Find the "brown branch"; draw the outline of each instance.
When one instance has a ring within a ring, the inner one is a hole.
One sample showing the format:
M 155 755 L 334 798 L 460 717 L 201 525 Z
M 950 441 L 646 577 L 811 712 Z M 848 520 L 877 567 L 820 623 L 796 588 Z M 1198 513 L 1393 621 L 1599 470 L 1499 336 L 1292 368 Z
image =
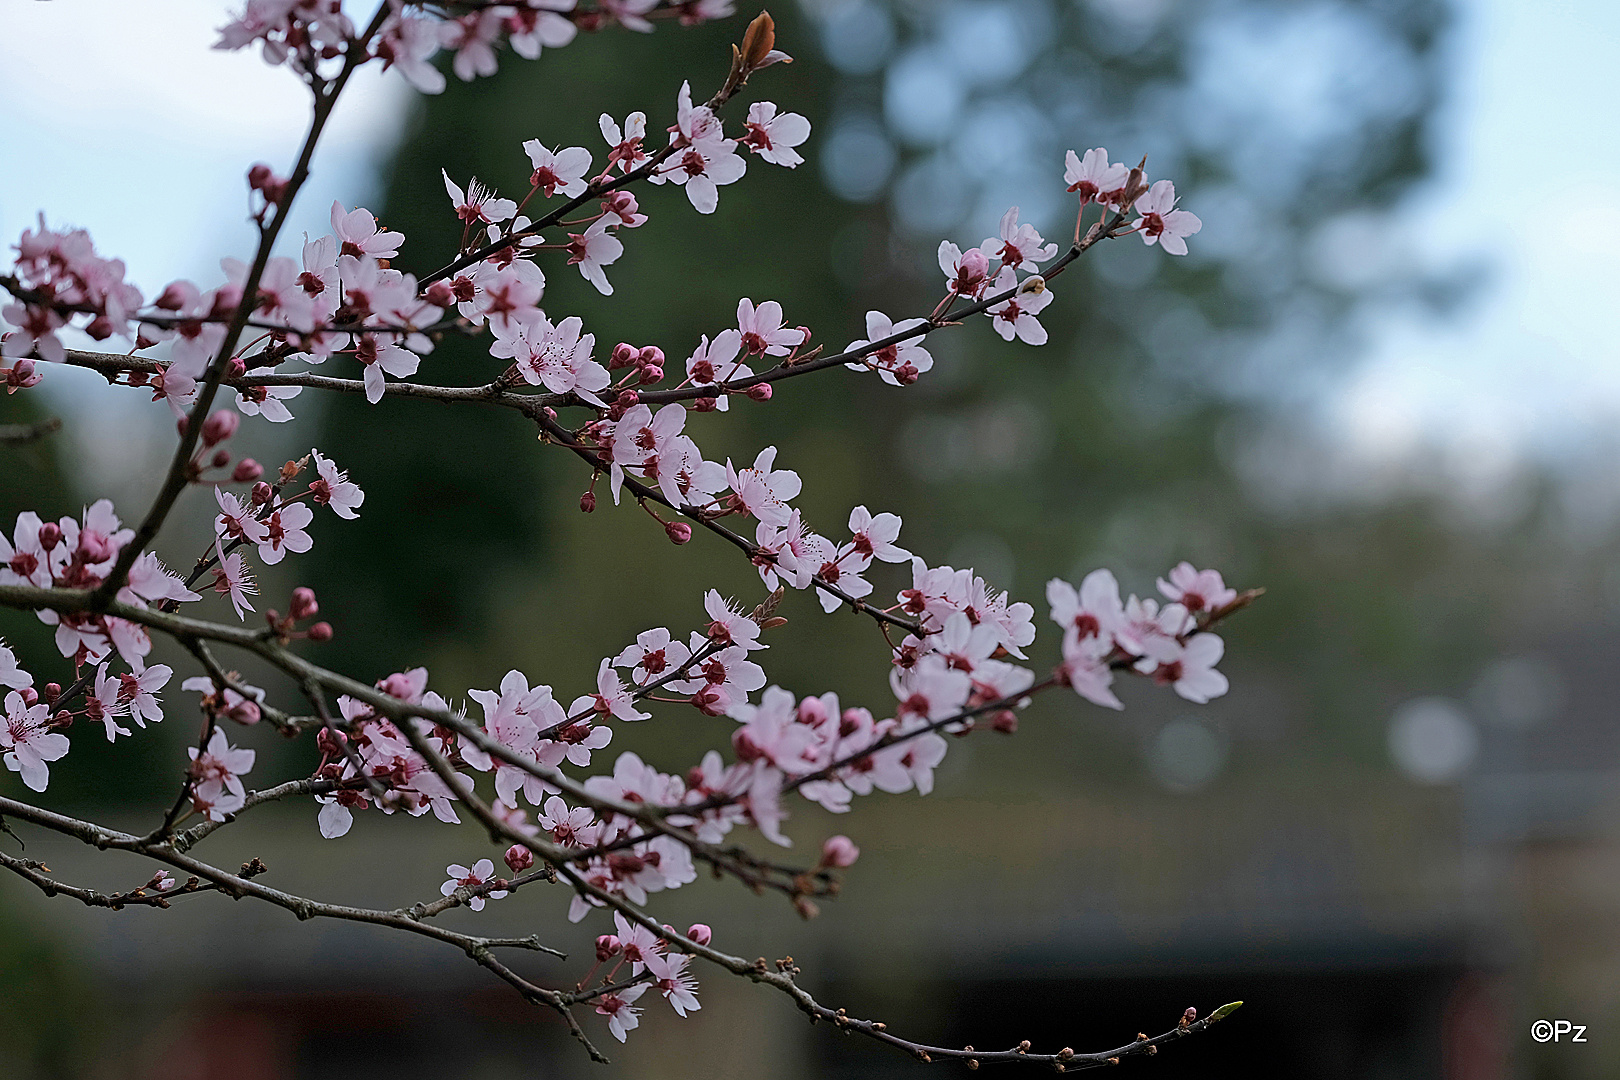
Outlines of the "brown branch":
M 0 425 L 0 446 L 20 446 L 40 440 L 60 430 L 63 422 L 58 418 L 53 417 L 32 424 L 14 425 Z

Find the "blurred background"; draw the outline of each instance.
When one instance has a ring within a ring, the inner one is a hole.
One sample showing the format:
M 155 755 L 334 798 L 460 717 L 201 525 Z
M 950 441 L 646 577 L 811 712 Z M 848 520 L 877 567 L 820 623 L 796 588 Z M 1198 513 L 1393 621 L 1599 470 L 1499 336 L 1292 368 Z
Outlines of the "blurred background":
M 1619 10 L 1598 0 L 1524 6 L 1504 0 L 779 0 L 778 41 L 798 62 L 761 73 L 745 92 L 811 118 L 805 165 L 791 172 L 756 162 L 706 219 L 671 188 L 642 193 L 652 222 L 627 236 L 611 299 L 549 263 L 548 312 L 581 315 L 599 343 L 659 344 L 673 359 L 732 322 L 737 298 L 776 299 L 831 348 L 862 335 L 861 312 L 925 313 L 938 297 L 937 242 L 979 243 L 1010 205 L 1059 242 L 1071 229 L 1061 154 L 1100 145 L 1167 178 L 1206 224 L 1180 260 L 1128 238 L 1100 246 L 1054 282 L 1045 348 L 1003 343 L 982 321 L 929 339 L 937 368 L 905 392 L 843 372 L 781 384 L 772 402 L 693 418 L 709 457 L 749 458 L 768 443 L 805 476 L 805 516 L 828 532 L 856 502 L 904 515 L 903 543 L 932 562 L 971 567 L 1041 610 L 1044 582 L 1107 565 L 1136 593 L 1181 558 L 1268 593 L 1226 629 L 1231 694 L 1199 709 L 1152 687 L 1126 686 L 1118 715 L 1065 695 L 1039 698 L 1011 738 L 985 732 L 953 743 L 934 795 L 861 799 L 845 819 L 795 805 L 789 831 L 802 851 L 847 831 L 865 854 L 814 922 L 723 882 L 701 881 L 654 904 L 670 923 L 705 918 L 730 952 L 794 957 L 821 998 L 926 1041 L 1094 1050 L 1169 1027 L 1184 1007 L 1248 1002 L 1229 1024 L 1126 1069 L 1144 1077 L 1591 1078 L 1620 1075 L 1620 426 L 1620 381 L 1611 323 L 1620 275 Z M 9 878 L 0 882 L 0 1068 L 5 1077 L 669 1076 L 900 1077 L 920 1067 L 900 1055 L 807 1026 L 784 998 L 713 974 L 702 979 L 703 1012 L 681 1023 L 657 1002 L 609 1070 L 590 1066 L 558 1029 L 452 951 L 203 896 L 162 911 L 89 912 Z M 319 444 L 368 491 L 358 522 L 319 521 L 314 552 L 263 574 L 262 609 L 308 583 L 339 633 L 319 657 L 365 680 L 420 663 L 452 699 L 516 666 L 569 700 L 640 629 L 695 627 L 710 583 L 751 602 L 763 593 L 750 567 L 703 537 L 677 550 L 632 507 L 576 511 L 588 474 L 510 417 L 303 396 L 292 426 L 244 425 L 241 447 L 271 465 Z M 221 5 L 189 0 L 156 19 L 112 1 L 8 6 L 0 56 L 0 236 L 15 237 L 44 208 L 52 225 L 81 224 L 151 294 L 178 274 L 213 284 L 217 256 L 250 251 L 240 176 L 255 159 L 284 164 L 304 122 L 299 87 L 252 56 L 208 53 Z M 595 116 L 644 109 L 662 127 L 682 78 L 709 93 L 756 2 L 702 28 L 596 35 L 426 100 L 392 77 L 361 79 L 338 115 L 293 232 L 324 233 L 331 200 L 365 204 L 409 238 L 400 265 L 423 272 L 445 262 L 456 241 L 438 170 L 520 189 L 524 138 L 600 149 Z M 0 402 L 0 422 L 60 414 L 62 434 L 3 457 L 0 522 L 29 507 L 54 516 L 105 494 L 138 518 L 173 434 L 167 409 L 53 368 L 41 389 Z M 217 863 L 262 856 L 280 888 L 389 907 L 435 893 L 441 864 L 492 855 L 472 830 L 364 814 L 346 839 L 323 843 L 306 805 L 262 808 L 210 842 Z M 116 748 L 83 731 L 53 775 L 49 804 L 137 827 L 167 804 L 196 725 L 174 690 L 169 722 Z M 855 703 L 888 699 L 882 642 L 869 624 L 791 596 L 767 657 L 773 682 Z M 447 923 L 541 932 L 580 956 L 607 920 L 563 924 L 566 895 L 532 890 Z M 676 771 L 725 738 L 729 722 L 674 714 L 616 733 L 614 745 Z M 83 884 L 130 889 L 150 872 L 28 830 L 28 854 Z M 311 752 L 254 729 L 258 785 L 308 772 Z M 487 381 L 498 362 L 449 342 L 423 364 L 423 379 Z M 210 510 L 199 492 L 159 542 L 170 565 L 187 563 Z M 0 611 L 0 631 L 35 672 L 57 669 L 32 619 Z M 1586 1025 L 1586 1044 L 1533 1042 L 1536 1018 Z M 581 965 L 533 963 L 535 977 L 571 983 Z M 873 575 L 880 596 L 910 583 L 890 567 Z M 1049 622 L 1034 666 L 1056 662 Z

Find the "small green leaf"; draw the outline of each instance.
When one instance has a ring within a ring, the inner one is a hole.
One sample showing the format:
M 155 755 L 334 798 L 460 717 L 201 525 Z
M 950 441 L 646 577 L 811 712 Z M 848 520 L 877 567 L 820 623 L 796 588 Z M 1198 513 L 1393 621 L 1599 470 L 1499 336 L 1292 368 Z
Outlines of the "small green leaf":
M 1234 1012 L 1244 1003 L 1240 1000 L 1226 1004 L 1218 1009 L 1210 1016 L 1208 1021 L 1211 1025 L 1226 1018 Z

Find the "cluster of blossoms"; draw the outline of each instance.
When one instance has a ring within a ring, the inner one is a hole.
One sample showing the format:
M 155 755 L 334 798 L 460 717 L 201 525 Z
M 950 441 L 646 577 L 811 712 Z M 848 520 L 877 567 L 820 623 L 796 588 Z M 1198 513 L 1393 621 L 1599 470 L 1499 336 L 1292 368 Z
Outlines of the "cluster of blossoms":
M 751 611 L 707 590 L 701 626 L 683 637 L 657 626 L 597 664 L 593 687 L 570 701 L 514 669 L 493 689 L 466 690 L 482 721 L 428 687 L 425 667 L 390 673 L 370 693 L 283 652 L 295 638 L 320 643 L 334 634 L 306 587 L 246 645 L 239 627 L 182 634 L 208 671 L 180 683 L 200 695 L 204 731 L 190 752 L 184 795 L 159 833 L 171 836 L 185 806 L 215 827 L 256 803 L 243 782 L 256 751 L 231 745 L 226 724 L 315 731 L 321 762 L 299 791 L 315 800 L 321 836 L 346 837 L 359 810 L 398 811 L 458 825 L 466 811 L 509 842 L 503 877 L 490 857 L 448 866 L 439 904 L 479 910 L 540 878 L 572 883 L 571 921 L 611 907 L 617 933 L 598 937 L 589 1000 L 620 1042 L 638 1023 L 638 1001 L 651 986 L 682 1016 L 699 1007 L 689 963 L 711 939 L 707 925 L 659 932 L 638 920 L 649 896 L 694 882 L 699 862 L 787 893 L 804 914 L 860 852 L 846 836 L 829 837 L 811 869 L 735 857 L 730 834 L 742 826 L 783 847 L 792 794 L 837 814 L 871 792 L 929 794 L 952 737 L 983 728 L 1010 734 L 1033 693 L 1064 684 L 1095 704 L 1122 707 L 1111 686 L 1121 671 L 1145 676 L 1198 703 L 1227 691 L 1214 624 L 1248 601 L 1213 572 L 1182 563 L 1157 584 L 1164 599 L 1122 599 L 1109 571 L 1047 585 L 1051 618 L 1063 629 L 1062 662 L 1044 680 L 1029 666 L 1036 612 L 965 567 L 933 566 L 899 545 L 900 517 L 854 505 L 843 530 L 822 536 L 795 505 L 804 483 L 767 445 L 747 464 L 708 459 L 687 427 L 689 414 L 728 410 L 732 396 L 769 403 L 775 380 L 841 365 L 905 388 L 934 367 L 921 339 L 967 314 L 986 313 L 1001 338 L 1042 345 L 1050 278 L 1095 241 L 1136 233 L 1178 255 L 1202 223 L 1175 205 L 1174 186 L 1109 161 L 1102 148 L 1068 156 L 1064 181 L 1079 198 L 1074 245 L 1063 256 L 1011 207 L 995 235 L 969 251 L 941 242 L 945 297 L 927 318 L 865 313 L 865 337 L 827 358 L 775 300 L 740 299 L 735 316 L 672 366 L 661 347 L 621 342 L 600 359 L 580 317 L 547 315 L 542 260 L 557 251 L 605 296 L 627 232 L 648 222 L 631 183 L 674 184 L 705 215 L 753 157 L 793 169 L 811 124 L 767 101 L 750 105 L 741 134 L 727 137 L 718 111 L 754 71 L 785 59 L 766 15 L 751 25 L 722 92 L 700 105 L 683 82 L 664 146 L 649 145 L 645 113 L 598 120 L 607 154 L 527 140 L 528 188 L 519 200 L 441 172 L 461 242 L 452 264 L 421 278 L 393 267 L 405 240 L 364 209 L 332 205 L 330 234 L 304 240 L 298 259 L 271 254 L 300 180 L 257 165 L 247 174 L 264 243 L 255 261 L 223 260 L 224 282 L 209 290 L 175 280 L 149 302 L 81 231 L 27 230 L 17 245 L 0 347 L 8 392 L 39 383 L 35 360 L 86 363 L 167 403 L 181 422 L 171 487 L 211 484 L 218 513 L 194 572 L 183 580 L 135 542 L 106 499 L 54 524 L 24 512 L 0 545 L 0 586 L 27 587 L 15 605 L 37 608 L 75 679 L 39 687 L 0 641 L 4 764 L 41 792 L 76 720 L 100 722 L 109 741 L 160 720 L 171 667 L 147 663 L 157 619 L 214 591 L 244 621 L 258 592 L 248 555 L 269 566 L 311 549 L 315 507 L 354 519 L 365 493 L 318 450 L 272 475 L 225 449 L 245 415 L 283 423 L 303 385 L 335 385 L 380 403 L 393 380 L 411 379 L 444 332 L 485 333 L 503 370 L 482 387 L 412 387 L 414 394 L 512 405 L 592 469 L 580 509 L 592 512 L 602 476 L 616 505 L 627 490 L 678 545 L 707 528 L 743 548 L 770 596 Z M 693 23 L 731 13 L 731 0 L 527 0 L 436 8 L 389 0 L 363 34 L 334 0 L 249 0 L 217 47 L 259 46 L 268 63 L 289 65 L 321 96 L 343 84 L 333 73 L 374 58 L 430 92 L 445 84 L 431 57 L 446 48 L 461 79 L 493 73 L 501 46 L 528 58 L 613 22 L 644 31 L 658 14 Z M 812 590 L 827 613 L 845 606 L 876 619 L 889 650 L 892 703 L 874 710 L 771 685 L 759 657 L 787 589 Z M 653 702 L 721 719 L 731 753 L 709 748 L 683 773 L 665 773 L 628 751 L 603 771 L 615 724 L 650 720 Z M 318 717 L 288 717 L 199 646 L 204 638 L 250 649 L 297 678 Z M 57 333 L 67 329 L 130 343 L 128 355 L 70 354 Z M 321 364 L 335 357 L 360 364 L 359 381 L 314 380 L 282 363 Z M 903 580 L 890 605 L 872 602 L 886 572 Z M 220 382 L 236 389 L 235 408 L 207 412 Z M 1094 202 L 1104 214 L 1081 239 L 1083 216 Z M 80 601 L 104 588 L 123 608 Z M 578 425 L 562 424 L 561 409 L 584 410 Z

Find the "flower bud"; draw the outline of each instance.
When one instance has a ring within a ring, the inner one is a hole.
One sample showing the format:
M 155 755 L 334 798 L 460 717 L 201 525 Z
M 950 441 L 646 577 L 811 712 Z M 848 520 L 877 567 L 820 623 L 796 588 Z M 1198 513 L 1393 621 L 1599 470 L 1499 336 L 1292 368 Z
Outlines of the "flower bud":
M 84 329 L 93 340 L 102 341 L 113 335 L 116 331 L 113 323 L 107 316 L 101 315 L 92 320 Z
M 273 495 L 273 490 L 270 484 L 261 480 L 255 483 L 250 491 L 250 498 L 253 505 L 262 506 L 269 502 Z
M 222 448 L 215 452 L 211 460 L 212 466 L 216 468 L 223 468 L 231 463 L 231 454 L 226 450 Z
M 903 363 L 892 372 L 897 380 L 902 385 L 913 385 L 918 379 L 921 373 L 910 361 Z
M 189 290 L 189 283 L 182 281 L 177 281 L 169 284 L 153 303 L 153 306 L 166 311 L 177 311 L 186 306 Z
M 244 458 L 238 462 L 232 474 L 232 482 L 241 483 L 258 480 L 263 474 L 263 468 L 253 458 Z
M 425 300 L 431 305 L 442 308 L 448 308 L 457 303 L 453 287 L 447 282 L 442 280 L 433 283 L 423 294 Z
M 230 438 L 236 431 L 240 422 L 240 417 L 235 411 L 228 409 L 220 409 L 211 414 L 205 422 L 200 436 L 205 446 L 211 447 Z
M 319 643 L 331 640 L 334 635 L 334 630 L 330 624 L 324 621 L 313 624 L 305 633 L 309 640 Z
M 640 378 L 640 383 L 644 385 L 656 383 L 662 380 L 664 376 L 664 371 L 662 367 L 657 365 L 647 365 L 641 369 Z
M 240 378 L 244 376 L 247 370 L 245 360 L 240 357 L 231 357 L 226 365 L 225 375 L 230 378 Z
M 579 505 L 582 512 L 587 513 L 593 512 L 596 507 L 596 498 L 593 491 L 586 490 L 580 497 Z
M 237 722 L 247 726 L 257 724 L 261 718 L 261 710 L 257 703 L 249 699 L 244 699 L 227 711 L 226 715 Z
M 767 402 L 773 397 L 773 389 L 770 383 L 761 382 L 749 386 L 746 392 L 749 398 L 758 402 Z
M 640 349 L 634 363 L 638 366 L 647 366 L 651 365 L 662 366 L 666 357 L 661 349 L 655 346 L 647 346 Z
M 620 939 L 614 935 L 602 935 L 597 938 L 595 943 L 596 955 L 598 962 L 604 962 L 621 953 L 623 949 Z
M 610 371 L 630 366 L 634 363 L 638 355 L 638 350 L 633 346 L 627 343 L 622 342 L 615 346 L 612 352 L 609 364 Z
M 44 701 L 53 706 L 60 697 L 62 692 L 62 688 L 60 684 L 55 682 L 46 683 L 44 690 Z
M 533 853 L 526 847 L 522 845 L 511 845 L 504 854 L 504 861 L 513 873 L 519 873 L 532 867 L 535 861 Z
M 846 868 L 854 864 L 859 856 L 859 849 L 847 836 L 840 834 L 829 838 L 824 842 L 821 855 L 821 865 L 825 867 Z
M 59 525 L 53 522 L 46 522 L 40 528 L 37 535 L 41 546 L 45 551 L 50 552 L 59 544 L 62 538 L 62 532 Z
M 316 743 L 323 757 L 334 759 L 344 757 L 345 737 L 340 733 L 328 728 L 322 728 L 317 734 Z
M 28 686 L 19 691 L 23 701 L 27 707 L 33 707 L 39 700 L 39 694 L 32 686 Z M 48 697 L 47 704 L 53 705 L 60 695 L 60 688 L 58 685 L 56 695 Z
M 991 726 L 996 732 L 1004 734 L 1015 734 L 1018 728 L 1018 720 L 1016 714 L 1010 710 L 999 710 L 991 717 Z
M 699 923 L 690 925 L 686 932 L 686 936 L 698 945 L 705 946 L 712 941 L 712 930 L 708 925 Z
M 674 544 L 681 545 L 690 541 L 692 534 L 692 527 L 684 522 L 667 522 L 664 527 L 667 535 Z
M 186 434 L 189 428 L 189 416 L 179 416 L 176 421 L 176 426 L 177 434 L 183 438 Z
M 316 597 L 313 591 L 307 587 L 298 587 L 293 591 L 289 610 L 289 616 L 296 621 L 308 618 L 318 613 L 319 609 Z
M 627 389 L 620 392 L 615 401 L 615 405 L 621 409 L 629 409 L 639 403 L 640 399 L 638 394 L 633 389 Z
M 707 412 L 716 411 L 718 407 L 718 403 L 720 399 L 718 395 L 716 396 L 706 396 L 695 399 L 693 406 L 694 411 L 699 412 Z

